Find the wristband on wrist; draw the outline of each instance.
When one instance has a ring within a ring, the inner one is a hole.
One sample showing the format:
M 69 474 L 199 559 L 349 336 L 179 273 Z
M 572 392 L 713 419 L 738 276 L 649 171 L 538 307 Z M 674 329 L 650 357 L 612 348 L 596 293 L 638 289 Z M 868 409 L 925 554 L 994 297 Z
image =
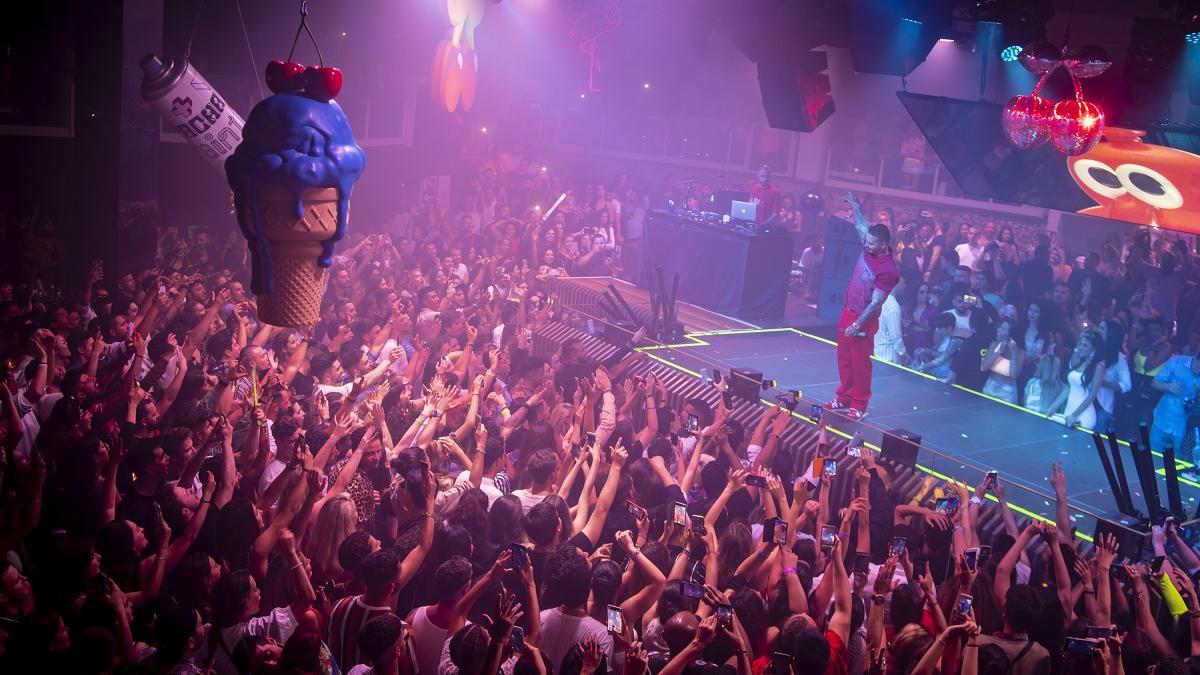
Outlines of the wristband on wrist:
M 791 575 L 797 575 L 796 567 L 785 567 L 782 573 L 784 576 Z

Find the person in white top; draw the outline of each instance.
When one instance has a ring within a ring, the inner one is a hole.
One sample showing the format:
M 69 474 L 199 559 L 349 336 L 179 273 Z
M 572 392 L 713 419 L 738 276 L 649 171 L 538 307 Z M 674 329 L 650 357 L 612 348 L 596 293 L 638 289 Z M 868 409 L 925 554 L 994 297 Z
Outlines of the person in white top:
M 900 305 L 896 298 L 905 292 L 906 282 L 902 275 L 894 290 L 887 296 L 880 310 L 879 328 L 874 337 L 874 353 L 879 359 L 893 363 L 900 364 L 907 360 L 907 355 L 903 337 L 901 317 L 902 313 Z
M 1106 432 L 1115 412 L 1115 407 L 1119 394 L 1128 393 L 1132 388 L 1131 374 L 1125 355 L 1121 352 L 1124 341 L 1124 332 L 1120 325 L 1114 321 L 1105 319 L 1099 323 L 1098 330 L 1102 343 L 1100 356 L 1105 367 L 1103 379 L 1096 397 L 1096 431 Z
M 969 231 L 969 237 L 968 241 L 955 247 L 955 250 L 959 257 L 960 264 L 969 268 L 974 272 L 981 271 L 983 262 L 983 255 L 985 247 L 977 227 L 971 227 Z
M 292 570 L 296 599 L 290 606 L 273 608 L 266 616 L 260 616 L 261 593 L 253 576 L 246 569 L 228 573 L 219 580 L 213 590 L 212 623 L 206 627 L 206 635 L 196 662 L 205 663 L 212 659 L 214 673 L 233 675 L 239 672 L 232 661 L 232 652 L 245 635 L 264 636 L 281 645 L 289 639 L 299 624 L 297 616 L 306 612 L 312 607 L 316 597 L 303 563 L 299 557 L 294 535 L 286 529 L 279 535 L 279 542 L 286 552 L 288 569 Z
M 487 497 L 489 510 L 495 501 L 505 494 L 495 483 L 495 477 L 504 466 L 503 457 L 503 445 L 499 439 L 494 439 L 486 445 L 484 452 L 484 472 L 479 483 L 479 488 Z M 469 469 L 461 472 L 455 482 L 455 486 L 469 481 L 470 473 Z
M 942 313 L 952 316 L 956 322 L 952 333 L 954 337 L 965 339 L 972 336 L 971 319 L 974 304 L 967 300 L 975 297 L 957 285 L 950 291 L 956 295 L 952 298 L 953 308 Z
M 555 671 L 559 671 L 564 657 L 572 648 L 589 637 L 593 637 L 611 662 L 613 651 L 613 640 L 606 626 L 588 615 L 587 606 L 591 588 L 591 569 L 586 557 L 565 547 L 554 554 L 546 563 L 545 584 L 557 591 L 556 596 L 562 603 L 558 606 L 540 612 L 541 641 L 539 647 Z
M 467 623 L 467 613 L 478 602 L 484 591 L 505 573 L 505 569 L 511 559 L 511 551 L 505 550 L 496 559 L 489 571 L 472 584 L 471 580 L 472 568 L 470 561 L 460 556 L 454 556 L 439 566 L 433 576 L 434 590 L 438 599 L 437 604 L 415 608 L 408 616 L 408 623 L 412 626 L 414 659 L 418 666 L 418 673 L 437 673 L 444 643 Z
M 555 491 L 554 481 L 555 471 L 558 466 L 558 458 L 552 450 L 543 448 L 535 451 L 529 459 L 525 469 L 532 484 L 527 488 L 516 490 L 512 493 L 520 499 L 524 513 L 528 514 L 529 510 L 538 504 Z

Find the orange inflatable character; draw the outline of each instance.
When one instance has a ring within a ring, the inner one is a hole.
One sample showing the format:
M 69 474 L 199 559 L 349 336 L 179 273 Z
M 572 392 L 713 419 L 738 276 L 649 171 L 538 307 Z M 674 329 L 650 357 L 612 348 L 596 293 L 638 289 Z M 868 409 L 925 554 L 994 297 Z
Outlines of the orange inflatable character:
M 435 102 L 445 106 L 447 112 L 453 112 L 461 105 L 464 111 L 471 110 L 475 97 L 479 62 L 475 47 L 474 32 L 481 22 L 485 11 L 484 0 L 446 0 L 448 16 L 452 26 L 450 39 L 439 42 L 433 59 L 431 78 L 431 93 Z
M 1068 159 L 1068 165 L 1072 178 L 1099 205 L 1079 211 L 1085 214 L 1192 233 L 1200 233 L 1200 156 L 1177 149 L 1146 143 L 1141 140 L 1144 131 L 1109 127 L 1104 130 L 1103 139 L 1091 151 Z

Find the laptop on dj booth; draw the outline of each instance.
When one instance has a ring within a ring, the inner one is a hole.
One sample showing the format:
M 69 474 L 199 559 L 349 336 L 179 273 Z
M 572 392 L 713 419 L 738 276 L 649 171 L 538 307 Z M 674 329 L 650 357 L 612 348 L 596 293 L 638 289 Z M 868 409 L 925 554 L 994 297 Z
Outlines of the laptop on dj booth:
M 732 220 L 739 220 L 753 222 L 757 222 L 757 205 L 749 202 L 737 201 L 731 201 L 731 212 L 730 216 Z

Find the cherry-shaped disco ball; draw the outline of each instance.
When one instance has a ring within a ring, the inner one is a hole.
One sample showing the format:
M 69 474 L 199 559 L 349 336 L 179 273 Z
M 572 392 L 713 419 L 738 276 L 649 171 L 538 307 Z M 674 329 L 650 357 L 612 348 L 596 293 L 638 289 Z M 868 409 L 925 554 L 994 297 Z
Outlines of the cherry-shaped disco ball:
M 1049 140 L 1051 132 L 1051 122 L 1054 116 L 1054 103 L 1035 94 L 1016 96 L 1009 100 L 1003 111 L 1002 125 L 1011 142 L 1020 149 L 1029 149 L 1035 147 Z
M 1047 42 L 1038 42 L 1025 46 L 1018 57 L 1018 61 L 1030 72 L 1038 75 L 1042 75 L 1051 72 L 1062 63 L 1062 55 L 1060 49 L 1054 45 Z
M 1100 140 L 1104 127 L 1104 113 L 1097 105 L 1079 98 L 1063 100 L 1055 105 L 1050 126 L 1051 140 L 1059 151 L 1070 156 L 1080 155 L 1092 149 Z
M 1098 76 L 1107 70 L 1112 64 L 1112 60 L 1104 49 L 1095 45 L 1085 45 L 1085 46 L 1069 48 L 1063 56 L 1062 63 L 1072 76 L 1082 79 Z

